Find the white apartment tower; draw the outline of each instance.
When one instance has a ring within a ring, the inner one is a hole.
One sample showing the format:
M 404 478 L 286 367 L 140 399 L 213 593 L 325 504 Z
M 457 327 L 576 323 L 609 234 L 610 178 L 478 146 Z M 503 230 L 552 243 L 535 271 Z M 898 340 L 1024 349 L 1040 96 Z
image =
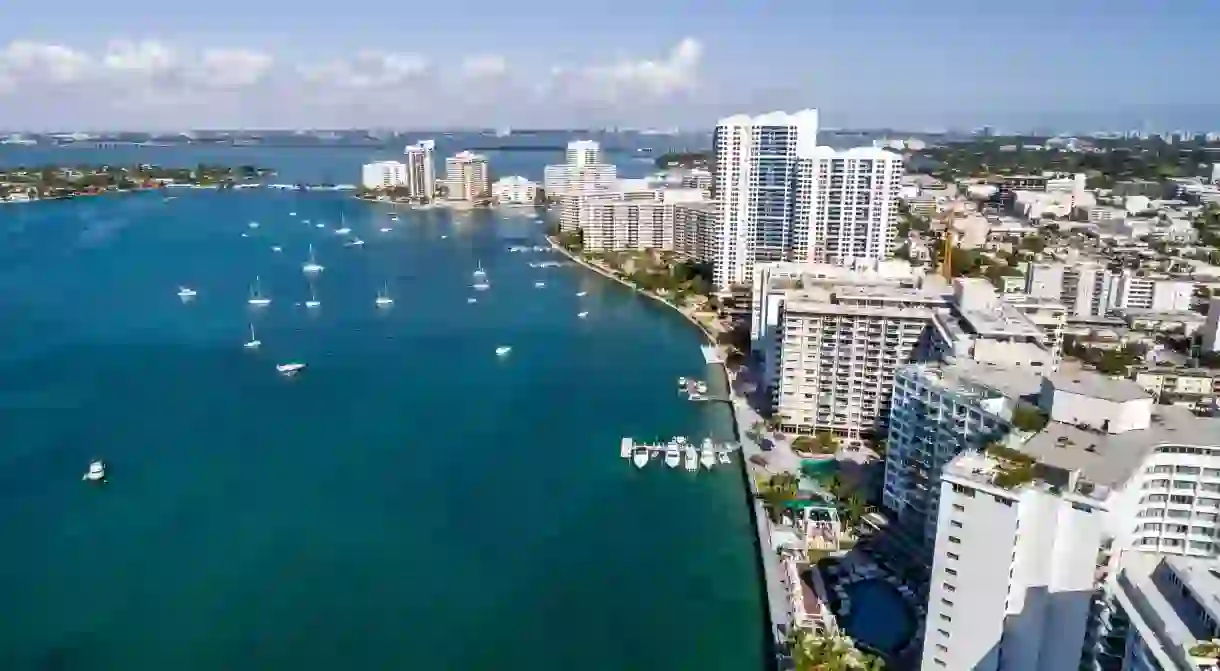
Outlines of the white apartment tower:
M 377 190 L 386 190 L 399 188 L 407 186 L 407 164 L 395 161 L 381 161 L 363 165 L 361 185 L 366 189 Z
M 488 162 L 485 156 L 467 151 L 463 151 L 446 160 L 446 182 L 448 189 L 448 199 L 452 200 L 475 201 L 489 197 L 490 189 Z
M 1114 275 L 1102 265 L 1092 262 L 1069 264 L 1056 262 L 1031 264 L 1027 275 L 1026 293 L 1035 297 L 1061 300 L 1068 310 L 1070 315 L 1076 317 L 1097 317 L 1106 315 L 1112 303 L 1111 294 L 1114 289 Z
M 953 459 L 943 472 L 921 668 L 925 671 L 940 669 L 982 671 L 1075 671 L 1080 668 L 1094 593 L 1098 554 L 1102 545 L 1105 514 L 1104 503 L 1073 473 L 1051 469 L 1046 480 L 1033 466 L 1033 460 L 1013 450 L 967 451 Z
M 898 154 L 874 147 L 863 147 L 840 151 L 827 147 L 817 147 L 812 157 L 799 159 L 798 186 L 793 225 L 793 255 L 795 259 L 844 265 L 856 259 L 882 260 L 888 258 L 896 246 L 898 201 L 904 169 L 903 158 Z
M 713 197 L 720 202 L 721 236 L 714 270 L 715 284 L 720 287 L 750 283 L 754 263 L 792 260 L 794 243 L 792 223 L 797 195 L 798 157 L 812 157 L 816 144 L 818 125 L 817 109 L 808 109 L 792 114 L 774 112 L 755 117 L 744 115 L 732 116 L 719 121 L 714 132 L 715 169 Z
M 435 196 L 436 188 L 435 161 L 435 140 L 423 140 L 415 144 L 406 146 L 404 152 L 407 176 L 407 187 L 412 198 L 431 200 Z
M 596 141 L 583 140 L 569 142 L 567 146 L 565 154 L 566 158 L 566 165 L 579 168 L 589 165 L 602 163 L 601 158 L 602 156 L 600 146 Z
M 617 171 L 615 165 L 602 162 L 602 155 L 599 144 L 594 141 L 585 140 L 569 142 L 565 154 L 565 163 L 545 166 L 543 186 L 547 198 L 558 199 L 564 196 L 595 192 L 614 188 L 617 178 Z

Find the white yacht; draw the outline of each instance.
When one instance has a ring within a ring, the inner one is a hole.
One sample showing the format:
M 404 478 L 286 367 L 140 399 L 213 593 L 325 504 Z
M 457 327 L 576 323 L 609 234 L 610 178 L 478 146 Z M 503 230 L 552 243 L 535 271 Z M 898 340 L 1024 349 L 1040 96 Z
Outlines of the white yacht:
M 256 221 L 252 221 L 248 223 L 248 227 L 252 229 L 256 229 L 260 227 L 260 223 Z
M 647 465 L 650 459 L 650 453 L 648 448 L 643 446 L 637 446 L 634 450 L 632 457 L 633 463 L 637 469 L 641 469 Z
M 578 297 L 583 297 L 587 295 L 587 291 L 581 291 L 574 294 Z
M 470 296 L 467 300 L 467 304 L 472 304 L 477 303 L 477 298 L 471 297 Z
M 490 284 L 484 280 L 480 280 L 471 285 L 473 289 L 481 291 L 486 290 L 490 288 Z
M 495 354 L 500 357 L 508 355 L 511 350 L 511 346 L 500 346 L 495 349 Z
M 534 283 L 534 287 L 537 288 L 542 288 L 546 286 L 544 281 L 538 281 Z
M 474 277 L 479 278 L 486 277 L 487 273 L 486 272 L 481 265 L 481 262 L 478 262 L 476 268 L 472 274 Z
M 393 299 L 389 296 L 388 289 L 388 284 L 385 284 L 375 300 L 375 305 L 379 307 L 387 307 L 393 304 Z
M 320 307 L 320 302 L 316 296 L 316 289 L 313 283 L 311 281 L 309 285 L 310 289 L 310 299 L 305 302 L 305 307 L 310 308 L 316 308 Z
M 256 276 L 255 281 L 252 287 L 247 303 L 252 306 L 266 306 L 271 303 L 271 299 L 262 295 L 260 278 Z
M 196 297 L 197 293 L 196 291 L 188 287 L 182 286 L 176 294 L 181 298 L 191 298 Z
M 696 471 L 699 466 L 699 457 L 696 448 L 692 445 L 688 443 L 684 449 L 684 453 L 685 461 L 684 466 L 687 471 Z
M 252 323 L 249 325 L 250 329 L 250 340 L 243 344 L 246 349 L 258 349 L 261 345 L 261 340 L 257 339 L 254 328 Z
M 719 451 L 717 454 L 717 459 L 720 464 L 729 464 L 731 463 L 728 451 Z
M 710 438 L 706 438 L 702 441 L 699 461 L 701 466 L 706 469 L 712 469 L 716 463 L 716 459 L 714 445 Z
M 352 247 L 359 247 L 364 245 L 366 242 L 359 238 L 353 238 L 351 241 L 347 242 L 345 246 Z
M 297 212 L 293 211 L 289 213 L 289 216 L 293 216 L 293 217 L 297 216 Z
M 304 273 L 317 273 L 323 271 L 323 266 L 322 266 L 316 262 L 315 253 L 311 243 L 309 246 L 309 261 L 301 266 Z
M 577 317 L 582 319 L 587 317 L 589 313 L 587 311 L 583 311 L 578 313 L 577 312 Z
M 444 240 L 448 238 L 448 235 L 446 234 L 441 236 L 441 239 Z
M 304 363 L 291 362 L 293 363 L 279 364 L 276 367 L 276 371 L 285 376 L 290 376 L 294 375 L 306 367 Z
M 315 224 L 315 228 L 321 229 L 325 228 L 325 225 L 323 223 L 319 222 L 320 223 Z
M 383 227 L 378 230 L 382 233 L 387 233 L 392 231 L 393 229 L 389 227 Z
M 681 452 L 676 442 L 670 442 L 667 447 L 664 460 L 667 467 L 675 468 L 680 464 L 681 456 Z
M 685 388 L 688 382 L 687 378 L 683 376 L 684 377 L 679 377 L 677 380 L 679 387 Z
M 283 251 L 281 246 L 273 246 L 272 245 L 271 250 L 276 253 L 279 253 Z
M 90 464 L 87 472 L 82 477 L 82 481 L 105 482 L 105 466 L 103 461 L 99 460 L 93 460 Z
M 240 237 L 247 238 L 249 237 L 247 233 L 242 233 Z
M 391 214 L 389 218 L 392 221 L 398 221 L 399 219 L 398 215 L 396 214 Z

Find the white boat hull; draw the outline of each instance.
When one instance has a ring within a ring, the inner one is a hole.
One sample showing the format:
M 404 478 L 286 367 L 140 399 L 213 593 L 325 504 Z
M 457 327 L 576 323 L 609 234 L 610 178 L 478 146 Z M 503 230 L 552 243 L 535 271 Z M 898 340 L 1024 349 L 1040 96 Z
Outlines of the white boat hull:
M 256 306 L 260 307 L 269 305 L 272 301 L 269 299 L 249 299 L 248 304 L 252 306 Z
M 688 448 L 685 452 L 685 469 L 688 471 L 696 471 L 698 468 L 698 456 L 696 452 L 693 448 Z
M 665 463 L 668 467 L 672 468 L 676 468 L 680 463 L 681 457 L 680 453 L 676 452 L 666 452 Z
M 649 455 L 645 452 L 638 452 L 632 456 L 633 465 L 638 469 L 644 468 L 647 464 L 649 460 Z
M 244 347 L 248 349 L 258 349 L 261 345 L 261 340 L 252 340 L 244 344 Z

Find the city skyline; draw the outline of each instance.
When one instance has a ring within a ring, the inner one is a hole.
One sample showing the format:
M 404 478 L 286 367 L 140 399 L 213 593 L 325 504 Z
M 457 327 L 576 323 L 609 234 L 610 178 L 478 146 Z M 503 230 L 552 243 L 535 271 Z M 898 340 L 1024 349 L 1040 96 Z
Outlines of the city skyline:
M 77 0 L 27 8 L 0 29 L 0 126 L 36 130 L 60 129 L 226 127 L 230 128 L 503 126 L 560 127 L 614 126 L 708 128 L 725 115 L 817 106 L 831 127 L 967 128 L 976 126 L 1082 128 L 1207 128 L 1220 125 L 1220 94 L 1196 86 L 1185 75 L 1214 60 L 1220 51 L 1204 32 L 1220 15 L 1220 8 L 1192 0 L 1156 9 L 1136 2 L 1059 4 L 1038 0 L 1015 7 L 982 7 L 960 0 L 925 3 L 916 9 L 894 0 L 831 7 L 817 3 L 758 11 L 724 2 L 709 2 L 697 10 L 628 0 L 603 9 L 546 2 L 522 12 L 481 0 L 428 8 L 428 15 L 343 14 L 339 31 L 332 10 L 274 0 L 254 6 L 223 0 L 201 7 L 175 7 L 148 12 L 137 6 L 108 6 L 101 15 Z

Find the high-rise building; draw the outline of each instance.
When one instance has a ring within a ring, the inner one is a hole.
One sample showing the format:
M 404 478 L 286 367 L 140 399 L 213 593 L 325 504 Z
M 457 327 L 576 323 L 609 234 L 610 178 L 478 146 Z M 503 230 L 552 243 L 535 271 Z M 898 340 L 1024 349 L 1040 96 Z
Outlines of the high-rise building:
M 583 247 L 591 251 L 607 251 L 631 249 L 649 249 L 675 251 L 676 227 L 676 207 L 703 202 L 703 195 L 700 189 L 660 188 L 646 180 L 617 180 L 615 188 L 564 195 L 560 202 L 560 230 L 581 230 L 583 234 Z M 687 234 L 684 230 L 681 235 L 685 245 Z
M 488 162 L 485 156 L 467 151 L 463 151 L 446 160 L 446 183 L 448 190 L 448 199 L 473 202 L 490 197 L 490 184 Z
M 842 151 L 818 146 L 811 156 L 799 159 L 797 196 L 793 216 L 792 254 L 793 260 L 845 264 L 861 259 L 880 260 L 889 258 L 896 246 L 898 202 L 904 170 L 902 156 L 879 148 L 863 147 Z
M 715 166 L 713 196 L 720 204 L 720 238 L 714 272 L 714 283 L 720 287 L 751 282 L 753 266 L 757 263 L 793 260 L 793 215 L 796 209 L 798 157 L 811 157 L 817 144 L 818 112 L 814 108 L 791 114 L 775 112 L 755 117 L 744 115 L 733 116 L 718 121 L 714 135 Z
M 381 161 L 363 165 L 361 185 L 366 189 L 379 190 L 386 190 L 406 187 L 408 182 L 407 177 L 407 164 L 395 161 Z
M 559 199 L 566 195 L 584 194 L 614 188 L 617 178 L 617 170 L 613 164 L 603 163 L 600 147 L 596 141 L 572 141 L 567 146 L 565 163 L 545 166 L 543 186 L 546 196 L 551 199 Z
M 1106 591 L 1118 613 L 1103 622 L 1097 636 L 1098 644 L 1116 663 L 1112 667 L 1123 671 L 1204 670 L 1214 671 L 1220 664 L 1220 652 L 1214 642 L 1220 637 L 1220 565 L 1213 559 L 1191 558 L 1154 553 L 1127 551 L 1119 558 L 1117 571 L 1106 584 Z M 1115 619 L 1121 624 L 1113 627 Z
M 436 188 L 435 165 L 435 142 L 431 140 L 423 140 L 413 145 L 408 145 L 404 151 L 407 176 L 407 187 L 411 198 L 430 200 L 435 197 Z
M 718 210 L 719 204 L 714 201 L 676 203 L 673 210 L 674 216 L 674 251 L 686 259 L 702 263 L 711 263 L 715 257 L 719 237 L 718 222 Z M 707 193 L 702 188 L 700 192 Z
M 1130 269 L 1126 269 L 1116 276 L 1113 289 L 1110 296 L 1112 308 L 1123 310 L 1132 309 L 1159 312 L 1182 312 L 1191 310 L 1194 291 L 1194 282 L 1175 280 L 1164 277 L 1157 278 L 1138 275 Z
M 965 451 L 950 462 L 941 476 L 939 510 L 921 668 L 984 671 L 1076 671 L 1081 665 L 1096 586 L 1095 577 L 1105 524 L 1105 497 L 1071 470 L 1034 467 L 1034 460 L 1014 450 L 995 448 L 985 451 Z
M 1035 297 L 1061 300 L 1073 317 L 1092 317 L 1105 316 L 1111 305 L 1111 294 L 1115 285 L 1113 273 L 1099 263 L 1087 262 L 1068 264 L 1060 262 L 1031 264 L 1026 278 L 1026 293 Z
M 565 154 L 566 158 L 566 164 L 577 168 L 587 165 L 602 163 L 600 145 L 595 141 L 583 140 L 573 141 L 568 143 Z

